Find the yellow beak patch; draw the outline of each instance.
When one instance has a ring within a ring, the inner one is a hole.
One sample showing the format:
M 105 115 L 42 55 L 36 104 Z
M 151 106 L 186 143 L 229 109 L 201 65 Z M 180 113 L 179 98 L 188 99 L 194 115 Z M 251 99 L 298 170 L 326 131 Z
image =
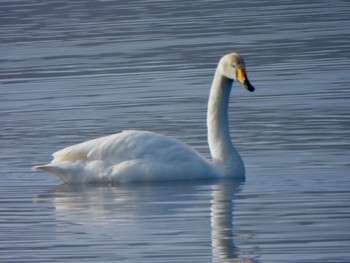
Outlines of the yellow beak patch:
M 240 82 L 243 85 L 245 83 L 246 79 L 246 74 L 245 70 L 241 68 L 237 68 L 236 71 L 236 80 Z

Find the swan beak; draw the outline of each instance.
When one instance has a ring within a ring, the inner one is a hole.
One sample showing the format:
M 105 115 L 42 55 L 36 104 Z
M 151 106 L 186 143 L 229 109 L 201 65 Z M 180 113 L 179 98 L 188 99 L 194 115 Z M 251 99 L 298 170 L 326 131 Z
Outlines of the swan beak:
M 250 82 L 247 77 L 246 72 L 243 68 L 237 68 L 236 71 L 236 80 L 240 82 L 248 91 L 253 92 L 255 89 Z

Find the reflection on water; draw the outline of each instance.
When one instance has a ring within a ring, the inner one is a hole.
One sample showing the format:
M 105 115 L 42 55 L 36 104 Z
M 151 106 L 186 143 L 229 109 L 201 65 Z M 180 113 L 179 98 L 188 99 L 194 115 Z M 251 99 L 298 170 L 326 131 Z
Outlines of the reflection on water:
M 97 252 L 101 254 L 99 250 L 101 239 L 106 243 L 112 242 L 114 247 L 112 255 L 129 262 L 134 259 L 152 258 L 153 262 L 163 262 L 163 257 L 176 258 L 177 261 L 184 260 L 190 256 L 196 256 L 195 262 L 205 262 L 212 257 L 215 262 L 226 261 L 236 259 L 238 255 L 234 243 L 232 219 L 233 198 L 241 182 L 225 181 L 220 182 L 210 181 L 208 182 L 176 182 L 172 184 L 140 185 L 117 187 L 89 185 L 82 186 L 65 184 L 38 197 L 36 202 L 46 202 L 51 199 L 54 203 L 56 220 L 55 233 L 57 243 L 74 244 L 76 239 L 86 239 L 92 236 L 95 241 L 89 245 L 97 248 Z M 200 247 L 203 242 L 210 242 L 213 250 L 210 257 L 210 250 L 203 251 Z M 113 240 L 122 236 L 123 242 L 114 243 Z M 131 248 L 138 248 L 130 255 L 127 248 Z M 76 238 L 68 233 L 80 233 Z M 73 252 L 68 249 L 66 255 Z
M 212 247 L 213 259 L 219 259 L 218 262 L 229 262 L 229 260 L 235 259 L 239 257 L 238 248 L 235 247 L 234 240 L 235 236 L 233 230 L 234 230 L 233 213 L 233 201 L 234 195 L 237 191 L 239 186 L 239 182 L 233 181 L 224 181 L 219 184 L 212 185 L 211 216 L 211 229 Z
M 266 262 L 349 262 L 350 235 L 346 229 L 350 229 L 350 187 L 349 174 L 350 146 L 349 141 L 350 83 L 349 22 L 350 4 L 346 1 L 215 1 L 147 1 L 57 0 L 47 1 L 1 0 L 0 5 L 0 148 L 0 262 L 223 262 L 232 260 Z M 149 130 L 176 137 L 208 156 L 205 121 L 206 105 L 215 66 L 220 56 L 234 50 L 244 54 L 250 79 L 256 88 L 255 94 L 249 94 L 237 85 L 233 88 L 230 121 L 232 135 L 246 165 L 247 181 L 237 186 L 216 182 L 162 185 L 141 185 L 126 187 L 80 187 L 63 185 L 53 191 L 47 190 L 61 183 L 51 176 L 30 172 L 30 166 L 48 162 L 52 152 L 75 143 L 127 129 Z

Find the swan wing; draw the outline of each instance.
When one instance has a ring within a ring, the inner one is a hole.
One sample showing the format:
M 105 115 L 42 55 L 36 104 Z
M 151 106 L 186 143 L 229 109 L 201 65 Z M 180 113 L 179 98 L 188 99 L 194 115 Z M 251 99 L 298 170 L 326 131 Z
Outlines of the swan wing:
M 131 130 L 95 139 L 71 146 L 54 153 L 52 163 L 97 160 L 103 160 L 113 164 L 117 164 L 128 160 L 145 159 L 156 159 L 160 161 L 184 161 L 190 155 L 194 155 L 195 157 L 202 158 L 197 152 L 185 144 L 173 138 L 151 132 L 139 131 L 133 131 Z
M 190 179 L 206 178 L 211 177 L 217 173 L 211 164 L 197 152 L 185 144 L 173 138 L 150 132 L 140 131 L 123 131 L 123 132 L 95 139 L 71 146 L 54 153 L 52 162 L 46 165 L 33 167 L 36 170 L 40 170 L 49 172 L 67 182 L 73 182 L 77 183 L 86 182 L 115 182 L 148 181 Z

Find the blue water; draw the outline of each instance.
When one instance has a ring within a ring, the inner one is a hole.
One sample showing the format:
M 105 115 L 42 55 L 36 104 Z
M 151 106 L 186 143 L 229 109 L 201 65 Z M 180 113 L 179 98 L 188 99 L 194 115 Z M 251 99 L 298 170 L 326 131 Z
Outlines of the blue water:
M 346 1 L 319 2 L 301 1 L 187 1 L 56 1 L 4 1 L 0 2 L 0 245 L 0 262 L 350 262 L 350 89 L 350 51 L 350 4 Z M 72 144 L 127 129 L 148 130 L 179 138 L 209 158 L 206 137 L 206 104 L 215 67 L 220 57 L 230 51 L 238 51 L 244 55 L 249 77 L 256 89 L 252 95 L 236 84 L 232 93 L 230 120 L 232 137 L 246 164 L 247 178 L 246 182 L 214 181 L 184 182 L 119 186 L 80 186 L 66 185 L 49 175 L 30 171 L 31 166 L 50 162 L 51 153 Z

